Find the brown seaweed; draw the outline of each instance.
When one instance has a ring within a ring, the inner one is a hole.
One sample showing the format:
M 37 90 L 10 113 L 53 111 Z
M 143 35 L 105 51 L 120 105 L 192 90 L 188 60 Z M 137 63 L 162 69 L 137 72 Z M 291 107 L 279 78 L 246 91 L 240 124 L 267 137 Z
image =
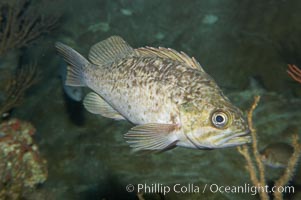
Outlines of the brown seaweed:
M 18 68 L 15 75 L 10 77 L 8 81 L 8 83 L 6 87 L 5 98 L 2 103 L 1 101 L 0 103 L 0 116 L 3 116 L 5 113 L 21 104 L 24 98 L 25 93 L 33 84 L 37 82 L 38 78 L 38 69 L 36 64 L 31 64 L 23 66 L 22 67 Z
M 51 30 L 56 26 L 58 20 L 58 16 L 44 16 L 33 9 L 31 5 L 31 0 L 15 0 L 11 1 L 7 1 L 0 4 L 0 55 L 2 55 L 11 49 L 15 49 L 23 47 L 27 45 L 32 41 L 38 38 L 42 34 Z

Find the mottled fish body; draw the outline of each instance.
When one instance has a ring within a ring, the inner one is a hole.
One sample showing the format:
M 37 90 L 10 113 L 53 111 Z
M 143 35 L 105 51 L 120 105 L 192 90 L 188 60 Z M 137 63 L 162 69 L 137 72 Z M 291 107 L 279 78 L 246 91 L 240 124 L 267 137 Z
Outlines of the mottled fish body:
M 188 57 L 185 53 L 176 51 L 172 49 L 147 47 L 143 48 L 133 49 L 121 38 L 117 36 L 113 36 L 92 46 L 89 53 L 89 61 L 71 48 L 61 43 L 56 44 L 57 49 L 69 65 L 66 84 L 70 86 L 87 86 L 95 92 L 88 94 L 84 100 L 84 107 L 92 113 L 119 120 L 126 119 L 137 125 L 128 132 L 125 137 L 130 146 L 138 150 L 161 150 L 175 146 L 183 146 L 193 148 L 219 148 L 244 144 L 250 141 L 248 126 L 240 110 L 232 104 L 224 95 L 213 79 L 206 73 L 195 59 Z

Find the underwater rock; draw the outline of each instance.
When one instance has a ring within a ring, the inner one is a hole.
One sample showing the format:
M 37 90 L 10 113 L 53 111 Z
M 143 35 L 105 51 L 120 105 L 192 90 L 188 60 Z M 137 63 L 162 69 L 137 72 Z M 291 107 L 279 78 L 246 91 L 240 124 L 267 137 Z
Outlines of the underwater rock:
M 37 146 L 34 142 L 32 137 L 35 133 L 35 129 L 30 123 L 18 120 L 19 119 L 11 119 L 11 120 L 4 122 L 0 124 L 0 199 L 18 199 L 22 197 L 24 193 L 34 189 L 37 184 L 42 183 L 46 181 L 48 172 L 46 164 L 47 164 L 46 160 L 41 157 Z
M 211 25 L 216 23 L 219 19 L 218 16 L 210 14 L 206 14 L 208 15 L 205 15 L 202 21 L 203 24 Z
M 100 22 L 96 24 L 94 24 L 88 27 L 88 31 L 96 32 L 100 31 L 104 32 L 108 32 L 110 29 L 110 24 L 107 22 Z

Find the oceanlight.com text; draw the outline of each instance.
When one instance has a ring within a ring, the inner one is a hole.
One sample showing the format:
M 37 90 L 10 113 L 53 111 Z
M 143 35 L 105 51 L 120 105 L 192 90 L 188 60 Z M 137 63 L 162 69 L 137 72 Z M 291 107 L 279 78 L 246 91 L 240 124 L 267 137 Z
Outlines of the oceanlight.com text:
M 265 186 L 254 186 L 246 183 L 242 185 L 238 185 L 234 186 L 227 185 L 209 184 L 200 185 L 191 183 L 187 184 L 182 184 L 166 185 L 158 183 L 154 183 L 150 184 L 145 183 L 143 184 L 136 184 L 138 185 L 129 184 L 125 187 L 128 192 L 147 193 L 151 194 L 158 193 L 165 195 L 171 192 L 182 194 L 189 193 L 204 193 L 208 192 L 215 193 L 221 193 L 244 194 L 256 195 L 260 192 L 272 193 L 276 192 L 287 193 L 294 193 L 294 187 L 292 186 L 271 187 Z

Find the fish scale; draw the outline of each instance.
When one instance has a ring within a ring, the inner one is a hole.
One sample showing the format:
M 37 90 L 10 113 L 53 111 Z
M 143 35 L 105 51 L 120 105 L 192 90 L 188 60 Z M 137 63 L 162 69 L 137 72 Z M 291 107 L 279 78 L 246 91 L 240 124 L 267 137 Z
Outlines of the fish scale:
M 86 77 L 91 77 L 87 80 L 87 84 L 90 88 L 98 93 L 118 111 L 123 114 L 123 116 L 132 122 L 136 124 L 155 122 L 153 118 L 160 119 L 163 123 L 163 118 L 165 123 L 170 123 L 170 120 L 163 117 L 164 113 L 162 112 L 156 112 L 157 108 L 152 111 L 141 105 L 141 109 L 138 104 L 139 102 L 143 102 L 146 104 L 150 104 L 155 105 L 158 101 L 162 102 L 166 102 L 166 96 L 159 95 L 155 95 L 156 91 L 160 91 L 158 90 L 163 88 L 151 81 L 151 74 L 147 75 L 144 70 L 140 70 L 148 66 L 142 65 L 142 62 L 137 58 L 131 58 L 133 61 L 137 60 L 136 63 L 141 63 L 134 66 L 128 66 L 129 70 L 126 71 L 136 70 L 138 76 L 134 77 L 130 73 L 124 74 L 124 69 L 119 66 L 127 62 L 126 60 L 122 63 L 110 66 L 110 68 L 106 67 L 103 69 L 97 69 L 97 71 L 91 71 L 91 76 L 88 71 Z M 98 73 L 99 70 L 102 75 L 99 82 L 94 80 L 99 79 Z M 153 112 L 153 115 L 144 115 L 143 113 L 147 111 L 150 113 Z M 128 88 L 131 87 L 130 93 L 128 93 Z M 161 105 L 162 109 L 168 106 Z M 143 91 L 146 95 L 140 95 Z M 137 82 L 136 85 L 132 83 Z
M 151 150 L 160 151 L 179 146 L 198 149 L 219 148 L 241 145 L 251 141 L 247 123 L 240 109 L 234 106 L 224 95 L 216 83 L 203 69 L 197 61 L 182 52 L 178 52 L 172 49 L 161 47 L 157 48 L 149 47 L 134 49 L 118 36 L 113 36 L 92 46 L 89 53 L 89 61 L 70 47 L 61 43 L 55 43 L 58 51 L 69 65 L 66 83 L 68 85 L 77 85 L 89 87 L 93 92 L 89 93 L 84 100 L 84 106 L 89 112 L 118 120 L 126 119 L 136 125 L 124 135 L 126 140 L 134 150 Z

